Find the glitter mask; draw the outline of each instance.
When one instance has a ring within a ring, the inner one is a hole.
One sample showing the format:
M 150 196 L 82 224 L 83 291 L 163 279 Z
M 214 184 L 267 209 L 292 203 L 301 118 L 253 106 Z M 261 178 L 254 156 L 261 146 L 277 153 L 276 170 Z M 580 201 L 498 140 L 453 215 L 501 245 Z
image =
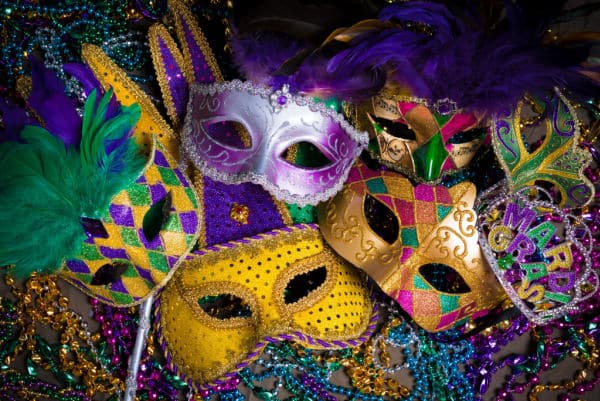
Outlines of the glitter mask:
M 301 205 L 310 204 L 314 205 L 329 198 L 341 189 L 350 167 L 367 142 L 367 135 L 357 131 L 348 124 L 340 114 L 307 97 L 289 94 L 285 87 L 281 90 L 274 92 L 267 88 L 236 80 L 208 85 L 195 84 L 192 88 L 182 138 L 183 150 L 199 170 L 210 177 L 228 183 L 236 183 L 248 181 L 261 185 L 279 199 Z M 286 160 L 285 155 L 293 146 L 301 143 L 308 143 L 318 150 L 327 160 L 324 165 L 309 168 L 295 165 Z M 240 142 L 237 133 L 244 133 Z M 232 122 L 238 129 L 231 130 Z M 243 145 L 244 140 L 249 146 Z
M 342 191 L 328 202 L 319 207 L 318 216 L 323 235 L 331 247 L 340 255 L 369 274 L 385 292 L 394 298 L 424 329 L 434 332 L 451 328 L 497 305 L 506 296 L 482 258 L 475 227 L 476 215 L 472 208 L 477 193 L 472 183 L 462 183 L 450 188 L 421 184 L 414 187 L 409 180 L 394 172 L 374 171 L 359 163 L 351 171 L 346 185 Z
M 377 317 L 362 275 L 333 253 L 324 243 L 316 225 L 297 225 L 213 247 L 200 251 L 177 271 L 161 295 L 157 316 L 161 344 L 174 371 L 196 389 L 200 389 L 232 376 L 259 356 L 262 349 L 270 342 L 293 341 L 310 348 L 327 349 L 355 346 L 367 340 L 375 326 Z
M 373 142 L 369 147 L 372 151 L 372 155 L 388 166 L 416 179 L 427 181 L 436 181 L 442 176 L 451 173 L 468 165 L 472 160 L 485 139 L 487 130 L 481 127 L 479 118 L 473 114 L 456 110 L 456 106 L 452 101 L 445 99 L 430 105 L 425 100 L 406 97 L 399 97 L 396 91 L 386 87 L 381 93 L 356 108 L 356 119 L 358 128 L 368 130 Z
M 156 142 L 150 159 L 141 175 L 136 182 L 116 195 L 113 199 L 106 214 L 97 220 L 81 220 L 88 236 L 77 258 L 67 260 L 59 274 L 69 282 L 100 301 L 117 306 L 125 306 L 139 303 L 162 287 L 195 244 L 200 228 L 197 197 L 188 180 L 177 167 L 177 162 Z
M 592 262 L 592 233 L 583 220 L 568 210 L 582 207 L 594 198 L 594 186 L 583 172 L 591 161 L 591 155 L 579 146 L 579 122 L 574 108 L 557 89 L 553 94 L 532 97 L 530 103 L 540 114 L 546 132 L 536 148 L 524 140 L 535 137 L 523 120 L 525 102 L 520 102 L 513 111 L 495 116 L 492 140 L 496 154 L 508 178 L 489 190 L 478 199 L 480 241 L 484 254 L 510 298 L 526 317 L 537 324 L 545 324 L 577 309 L 579 304 L 597 291 L 599 280 Z

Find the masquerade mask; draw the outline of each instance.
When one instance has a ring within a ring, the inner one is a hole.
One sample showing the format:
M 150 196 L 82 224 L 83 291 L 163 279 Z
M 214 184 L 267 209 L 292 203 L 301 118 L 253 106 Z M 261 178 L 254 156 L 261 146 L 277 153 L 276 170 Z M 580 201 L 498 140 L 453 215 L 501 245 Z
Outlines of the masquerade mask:
M 106 214 L 97 219 L 87 219 L 82 223 L 86 231 L 87 238 L 76 258 L 67 260 L 63 269 L 60 273 L 62 277 L 85 292 L 106 303 L 121 306 L 138 303 L 164 285 L 178 265 L 196 243 L 200 226 L 197 197 L 188 180 L 176 166 L 175 162 L 158 143 L 153 154 L 141 175 L 136 181 L 113 198 Z
M 14 265 L 14 274 L 24 276 L 35 270 L 40 273 L 56 273 L 94 297 L 108 304 L 123 306 L 137 304 L 164 285 L 171 272 L 195 244 L 199 227 L 196 195 L 174 161 L 161 145 L 153 143 L 146 153 L 133 130 L 143 113 L 139 105 L 122 106 L 114 100 L 112 89 L 98 97 L 97 83 L 79 66 L 77 72 L 89 92 L 80 118 L 69 99 L 63 99 L 62 87 L 51 72 L 38 66 L 32 76 L 36 88 L 46 88 L 53 96 L 33 91 L 32 98 L 37 109 L 43 109 L 47 129 L 27 124 L 20 132 L 20 141 L 3 143 L 0 152 L 3 212 L 0 221 L 10 218 L 16 223 L 0 237 L 13 246 L 1 246 L 0 264 Z M 66 118 L 55 112 L 64 109 Z
M 484 140 L 487 130 L 480 127 L 480 119 L 473 114 L 456 110 L 456 105 L 448 99 L 441 100 L 432 105 L 421 99 L 398 96 L 398 90 L 387 86 L 381 93 L 356 108 L 357 128 L 367 130 L 373 139 L 370 148 L 374 156 L 389 167 L 421 180 L 430 181 L 438 180 L 440 176 L 464 167 L 470 163 Z
M 590 161 L 590 155 L 578 146 L 579 124 L 573 108 L 559 91 L 552 96 L 533 98 L 534 108 L 543 113 L 546 130 L 544 138 L 535 150 L 523 140 L 531 135 L 521 133 L 521 119 L 524 103 L 520 102 L 514 112 L 494 119 L 493 146 L 507 174 L 509 194 L 501 183 L 479 199 L 481 243 L 486 257 L 514 304 L 534 323 L 543 324 L 577 308 L 577 304 L 593 294 L 598 286 L 598 276 L 592 268 L 591 255 L 592 236 L 589 229 L 580 219 L 569 213 L 568 208 L 580 208 L 594 197 L 594 187 L 582 173 Z M 539 187 L 544 182 L 548 190 Z
M 497 305 L 505 295 L 482 259 L 475 227 L 476 215 L 472 208 L 476 193 L 474 184 L 462 183 L 450 188 L 422 184 L 414 187 L 409 180 L 395 173 L 384 171 L 374 171 L 359 163 L 352 169 L 345 188 L 332 199 L 319 207 L 319 222 L 323 235 L 331 247 L 346 259 L 369 274 L 387 294 L 397 300 L 404 310 L 412 316 L 419 325 L 430 331 L 440 331 L 462 323 L 471 316 Z
M 210 248 L 199 252 L 178 270 L 161 295 L 157 318 L 161 343 L 174 370 L 197 389 L 222 377 L 229 377 L 258 357 L 262 348 L 270 341 L 295 341 L 307 347 L 327 349 L 354 346 L 366 340 L 374 328 L 377 317 L 361 274 L 338 257 L 323 243 L 318 228 L 313 225 L 298 225 Z
M 309 98 L 287 93 L 286 88 L 275 92 L 265 87 L 256 87 L 250 82 L 231 81 L 209 85 L 196 85 L 192 87 L 182 139 L 182 148 L 198 169 L 212 178 L 229 183 L 249 181 L 262 185 L 279 199 L 302 205 L 314 204 L 329 198 L 340 189 L 354 160 L 360 153 L 366 143 L 366 135 L 358 132 L 347 123 L 340 114 Z M 286 152 L 291 146 L 305 142 L 317 148 L 328 161 L 325 165 L 311 168 L 293 165 L 285 159 Z M 240 139 L 235 130 L 224 130 L 233 125 L 224 122 L 237 124 L 245 134 L 246 146 L 227 138 Z

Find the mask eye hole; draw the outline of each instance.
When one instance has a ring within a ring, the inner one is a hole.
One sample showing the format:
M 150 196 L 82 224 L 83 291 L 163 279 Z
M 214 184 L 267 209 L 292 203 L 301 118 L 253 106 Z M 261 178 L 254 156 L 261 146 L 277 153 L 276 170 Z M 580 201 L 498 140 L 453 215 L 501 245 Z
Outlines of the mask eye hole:
M 411 129 L 405 124 L 400 122 L 396 122 L 383 118 L 370 115 L 369 116 L 376 132 L 378 133 L 383 130 L 388 134 L 397 138 L 408 140 L 416 140 L 415 132 Z
M 394 213 L 389 208 L 389 207 L 369 194 L 367 194 L 364 200 L 363 209 L 368 224 L 373 231 L 386 242 L 390 244 L 394 243 L 398 239 L 400 230 L 398 220 Z
M 131 265 L 128 261 L 112 261 L 114 262 L 105 264 L 98 269 L 94 275 L 90 283 L 92 285 L 106 285 L 111 284 L 118 281 L 123 274 L 128 270 Z
M 251 135 L 250 134 L 244 125 L 236 121 L 222 121 L 206 120 L 201 123 L 203 128 L 207 135 L 211 137 L 215 141 L 224 146 L 237 149 L 249 149 L 252 145 Z
M 482 140 L 485 136 L 487 132 L 487 128 L 475 128 L 469 130 L 457 133 L 452 136 L 448 141 L 448 143 L 453 144 L 459 144 L 471 142 L 475 140 Z
M 92 237 L 97 238 L 108 238 L 109 235 L 101 221 L 97 219 L 85 217 L 80 217 L 80 223 L 84 229 L 86 233 Z
M 162 228 L 169 219 L 172 205 L 172 194 L 170 190 L 166 195 L 151 206 L 144 216 L 142 224 L 143 232 L 148 241 L 152 241 L 159 233 Z
M 284 302 L 287 304 L 291 304 L 296 302 L 305 297 L 325 283 L 327 275 L 327 269 L 323 266 L 319 267 L 319 268 L 297 275 L 289 281 L 284 291 Z
M 437 290 L 443 292 L 453 294 L 461 294 L 470 292 L 471 290 L 459 273 L 448 265 L 436 263 L 422 265 L 419 269 L 420 274 Z
M 299 167 L 316 168 L 320 168 L 331 164 L 332 162 L 318 147 L 311 143 L 302 141 L 287 148 L 280 156 L 282 158 L 294 165 Z
M 231 294 L 220 294 L 218 295 L 210 295 L 202 297 L 198 299 L 198 305 L 211 317 L 222 320 L 239 317 L 240 318 L 248 318 L 252 316 L 252 312 L 249 305 L 241 298 Z

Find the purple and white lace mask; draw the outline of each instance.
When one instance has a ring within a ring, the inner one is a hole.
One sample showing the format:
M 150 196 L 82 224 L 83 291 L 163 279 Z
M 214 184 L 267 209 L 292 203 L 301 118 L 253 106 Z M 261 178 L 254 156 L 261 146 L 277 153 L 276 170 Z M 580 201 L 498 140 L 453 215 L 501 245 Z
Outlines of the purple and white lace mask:
M 199 170 L 211 178 L 228 183 L 252 182 L 261 185 L 279 199 L 301 205 L 314 205 L 331 197 L 340 190 L 353 162 L 367 144 L 368 134 L 355 130 L 339 113 L 308 97 L 288 93 L 286 87 L 274 92 L 269 88 L 235 80 L 234 81 L 209 84 L 196 84 L 192 87 L 182 137 L 183 151 Z M 293 146 L 301 143 L 308 143 L 318 150 L 328 161 L 317 167 L 303 167 L 289 162 L 285 156 Z

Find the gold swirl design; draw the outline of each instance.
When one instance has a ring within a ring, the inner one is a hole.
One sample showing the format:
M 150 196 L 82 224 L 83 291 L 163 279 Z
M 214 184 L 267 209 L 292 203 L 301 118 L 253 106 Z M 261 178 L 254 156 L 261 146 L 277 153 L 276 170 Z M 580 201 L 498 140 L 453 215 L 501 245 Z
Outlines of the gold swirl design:
M 462 259 L 468 254 L 468 248 L 466 240 L 462 238 L 457 231 L 449 227 L 441 227 L 436 230 L 435 237 L 432 239 L 427 248 L 427 252 L 429 252 L 433 249 L 438 251 L 442 254 L 442 258 L 448 258 L 452 252 L 453 258 Z M 451 242 L 455 244 L 451 253 L 450 247 L 442 245 L 450 242 L 453 235 L 456 238 Z
M 475 213 L 469 205 L 466 202 L 462 201 L 456 205 L 457 210 L 453 214 L 454 220 L 458 222 L 458 227 L 461 234 L 467 237 L 471 237 L 476 235 L 477 231 L 475 225 L 477 218 Z

